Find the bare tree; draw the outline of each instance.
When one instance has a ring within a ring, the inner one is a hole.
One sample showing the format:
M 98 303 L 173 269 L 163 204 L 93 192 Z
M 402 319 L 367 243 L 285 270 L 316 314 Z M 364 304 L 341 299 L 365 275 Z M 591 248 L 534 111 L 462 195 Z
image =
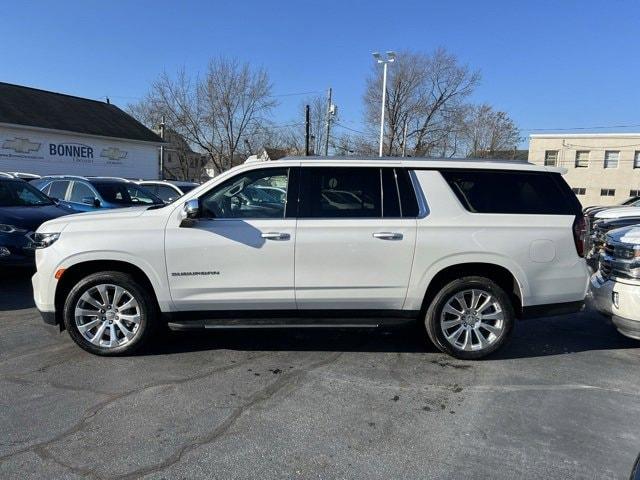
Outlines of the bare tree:
M 387 84 L 385 150 L 389 155 L 397 155 L 402 149 L 404 138 L 404 129 L 406 124 L 407 153 L 412 155 L 444 154 L 450 154 L 455 140 L 451 138 L 456 128 L 464 102 L 479 82 L 480 76 L 479 72 L 473 72 L 467 66 L 459 64 L 455 56 L 442 49 L 438 49 L 431 54 L 411 52 L 400 52 L 389 69 Z M 364 96 L 365 120 L 373 133 L 379 122 L 382 82 L 380 71 L 376 63 L 367 82 L 366 91 Z
M 496 156 L 497 152 L 515 151 L 520 140 L 520 131 L 510 117 L 504 112 L 495 110 L 489 105 L 483 104 L 481 105 L 468 107 L 462 126 L 460 134 L 466 148 L 467 156 L 482 158 L 490 158 Z
M 218 58 L 210 61 L 206 72 L 203 76 L 191 77 L 181 70 L 174 77 L 164 73 L 153 83 L 149 93 L 140 103 L 129 107 L 131 113 L 148 124 L 152 122 L 156 125 L 163 116 L 168 127 L 183 137 L 194 148 L 207 156 L 209 164 L 218 172 L 229 169 L 239 161 L 240 154 L 246 154 L 246 140 L 262 133 L 269 116 L 276 103 L 271 94 L 272 87 L 267 73 L 263 68 L 252 69 L 249 64 L 226 58 Z
M 289 154 L 296 155 L 304 155 L 305 151 L 305 125 L 304 121 L 306 104 L 310 106 L 310 151 L 312 155 L 319 155 L 324 153 L 326 138 L 327 104 L 327 100 L 325 96 L 318 95 L 304 100 L 300 103 L 298 116 L 287 125 L 281 126 L 274 125 L 266 129 L 271 129 L 270 142 L 268 145 L 286 150 Z M 339 142 L 334 130 L 332 131 L 329 141 L 330 148 L 334 150 Z M 336 122 L 339 118 L 337 114 L 332 116 L 332 121 Z

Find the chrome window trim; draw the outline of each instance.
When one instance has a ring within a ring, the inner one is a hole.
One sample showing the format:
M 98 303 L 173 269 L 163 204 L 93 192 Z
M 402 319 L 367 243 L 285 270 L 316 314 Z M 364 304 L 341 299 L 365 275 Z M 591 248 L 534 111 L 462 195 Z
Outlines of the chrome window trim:
M 428 204 L 414 170 L 409 170 L 409 175 L 411 183 L 415 193 L 419 208 L 418 215 L 416 218 L 421 219 L 426 218 L 430 213 L 429 209 Z

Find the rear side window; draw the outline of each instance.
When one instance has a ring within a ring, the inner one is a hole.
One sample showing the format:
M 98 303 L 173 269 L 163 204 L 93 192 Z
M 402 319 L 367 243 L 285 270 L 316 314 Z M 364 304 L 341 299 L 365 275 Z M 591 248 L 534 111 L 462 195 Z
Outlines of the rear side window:
M 415 190 L 410 180 L 408 171 L 404 169 L 396 169 L 398 189 L 400 195 L 402 214 L 403 217 L 417 217 L 419 213 L 419 209 Z
M 61 200 L 65 200 L 66 191 L 70 181 L 53 181 L 50 186 L 48 192 L 49 197 Z
M 334 168 L 317 167 L 302 168 L 301 175 L 301 185 L 299 209 L 299 216 L 303 218 L 380 218 L 382 213 L 380 168 L 343 167 Z
M 536 172 L 481 170 L 446 170 L 441 173 L 464 207 L 471 212 L 478 213 L 573 215 L 580 214 L 580 206 L 575 196 L 559 174 Z
M 394 169 L 390 168 L 384 168 L 381 170 L 382 174 L 383 210 L 383 218 L 397 218 L 401 217 L 401 213 L 399 195 L 396 179 L 396 174 Z
M 89 198 L 93 200 L 95 196 L 94 192 L 86 185 L 77 181 L 73 183 L 71 194 L 69 200 L 71 202 L 79 203 L 83 203 L 83 200 Z

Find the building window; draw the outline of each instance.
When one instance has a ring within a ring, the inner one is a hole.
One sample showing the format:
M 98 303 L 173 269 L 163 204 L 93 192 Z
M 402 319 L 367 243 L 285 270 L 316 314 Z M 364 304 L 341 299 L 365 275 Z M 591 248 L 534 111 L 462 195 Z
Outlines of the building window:
M 558 154 L 558 150 L 546 150 L 545 153 L 544 165 L 547 166 L 557 166 Z
M 617 168 L 618 166 L 619 156 L 620 152 L 618 151 L 606 150 L 608 151 L 605 151 L 604 163 L 604 167 L 605 169 L 610 168 Z
M 582 187 L 576 187 L 572 188 L 573 192 L 577 195 L 585 195 L 586 193 L 586 188 Z
M 634 159 L 633 168 L 636 169 L 636 168 L 640 169 L 640 151 L 635 151 L 634 155 Z
M 615 189 L 601 189 L 600 194 L 600 196 L 615 196 Z
M 635 197 L 640 196 L 640 189 L 631 189 L 629 195 L 631 197 Z
M 575 163 L 575 167 L 578 168 L 584 168 L 588 167 L 589 163 L 590 152 L 588 151 L 576 151 Z

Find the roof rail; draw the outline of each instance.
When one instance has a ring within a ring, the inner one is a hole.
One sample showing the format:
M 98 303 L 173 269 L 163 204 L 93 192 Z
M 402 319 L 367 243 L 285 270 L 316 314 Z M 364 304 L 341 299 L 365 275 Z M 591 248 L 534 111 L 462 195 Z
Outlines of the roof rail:
M 45 179 L 55 178 L 62 179 L 70 179 L 87 180 L 87 177 L 76 175 L 66 175 L 62 174 L 64 175 L 44 175 L 40 178 Z
M 123 177 L 107 176 L 91 176 L 86 178 L 89 180 L 95 179 L 98 180 L 117 180 L 127 182 L 132 182 L 132 180 L 127 179 Z
M 413 161 L 436 162 L 469 163 L 477 162 L 478 163 L 504 163 L 531 164 L 529 161 L 505 159 L 481 158 L 470 158 L 466 157 L 462 158 L 415 157 L 382 156 L 384 157 L 374 156 L 369 156 L 350 155 L 346 156 L 287 156 L 277 160 L 313 161 L 383 161 Z

